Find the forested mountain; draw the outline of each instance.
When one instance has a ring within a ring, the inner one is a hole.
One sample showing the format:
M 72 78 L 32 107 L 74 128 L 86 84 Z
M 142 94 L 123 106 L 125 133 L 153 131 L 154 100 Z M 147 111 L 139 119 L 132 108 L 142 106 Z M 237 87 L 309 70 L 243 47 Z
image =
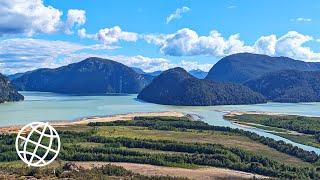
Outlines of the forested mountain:
M 11 81 L 20 77 L 25 74 L 23 73 L 18 73 L 14 74 L 8 75 L 6 77 Z
M 14 101 L 19 101 L 24 99 L 24 97 L 15 90 L 17 89 L 15 89 L 4 75 L 0 74 L 0 103 Z
M 194 70 L 190 70 L 189 73 L 190 74 L 199 79 L 203 79 L 207 76 L 208 72 L 203 71 L 199 69 L 192 69 Z
M 110 60 L 93 57 L 83 60 L 83 61 L 54 69 L 39 69 L 23 75 L 20 77 L 12 81 L 15 86 L 20 90 L 31 91 L 41 91 L 61 93 L 92 94 L 101 93 L 137 93 L 148 84 L 152 80 L 152 76 L 142 75 L 137 73 L 129 67 L 117 62 Z
M 181 68 L 174 68 L 163 72 L 162 74 L 154 78 L 154 80 L 146 87 L 142 90 L 137 98 L 146 101 L 160 104 L 183 105 L 197 105 L 201 106 L 210 105 L 235 104 L 249 104 L 262 103 L 266 102 L 265 98 L 258 93 L 256 93 L 244 86 L 235 84 L 228 83 L 224 83 L 210 82 L 212 81 L 198 79 L 188 74 L 188 72 Z
M 206 79 L 211 80 L 223 82 L 227 82 L 242 83 L 248 80 L 254 79 L 266 73 L 274 71 L 287 70 L 313 71 L 320 70 L 320 63 L 316 63 L 300 61 L 285 57 L 272 57 L 265 55 L 254 54 L 248 53 L 240 53 L 238 54 L 234 54 L 223 58 L 212 67 L 207 76 Z
M 304 71 L 287 70 L 281 71 L 276 72 L 268 73 L 254 80 L 250 80 L 244 84 L 249 87 L 253 90 L 262 94 L 270 100 L 274 101 L 283 102 L 309 102 L 320 101 L 320 71 Z

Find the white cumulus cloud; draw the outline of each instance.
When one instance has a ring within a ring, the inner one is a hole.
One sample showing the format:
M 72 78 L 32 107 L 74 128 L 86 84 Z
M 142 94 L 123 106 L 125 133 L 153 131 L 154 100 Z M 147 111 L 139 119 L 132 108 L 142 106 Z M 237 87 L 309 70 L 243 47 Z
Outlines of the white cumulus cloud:
M 235 53 L 253 51 L 252 47 L 244 45 L 244 42 L 240 40 L 239 34 L 235 34 L 226 39 L 217 31 L 211 31 L 208 36 L 200 36 L 194 31 L 185 27 L 184 29 L 178 30 L 176 33 L 167 35 L 148 35 L 144 36 L 145 40 L 150 43 L 153 43 L 160 46 L 160 50 L 163 54 L 167 55 L 176 56 L 183 56 L 206 55 L 210 55 L 219 57 Z
M 305 43 L 312 41 L 316 41 L 313 37 L 299 33 L 295 31 L 290 31 L 279 37 L 273 34 L 259 37 L 254 44 L 250 45 L 241 40 L 239 34 L 231 34 L 228 38 L 224 38 L 217 30 L 213 30 L 206 36 L 201 36 L 191 29 L 186 28 L 178 30 L 176 33 L 170 34 L 150 34 L 142 36 L 146 42 L 159 46 L 161 54 L 173 56 L 185 56 L 208 55 L 216 57 L 223 57 L 231 54 L 245 52 L 264 54 L 274 56 L 285 56 L 300 60 L 311 61 L 320 61 L 320 53 L 314 51 L 309 47 L 305 46 Z
M 6 34 L 24 34 L 28 36 L 31 36 L 36 33 L 45 33 L 64 32 L 68 34 L 72 34 L 74 26 L 79 26 L 83 25 L 86 21 L 85 10 L 72 9 L 68 10 L 67 17 L 65 23 L 61 18 L 64 12 L 49 5 L 44 4 L 43 0 L 0 0 L 0 36 Z
M 109 45 L 116 43 L 120 41 L 125 41 L 134 42 L 138 40 L 138 34 L 133 32 L 122 31 L 122 29 L 118 26 L 113 26 L 115 27 L 101 29 L 95 34 L 87 34 L 86 29 L 83 28 L 78 30 L 78 35 L 82 38 L 87 38 L 92 39 L 99 40 L 104 43 L 102 44 Z
M 67 19 L 65 23 L 64 30 L 64 32 L 68 34 L 72 34 L 73 33 L 72 29 L 76 24 L 76 26 L 80 26 L 84 24 L 85 24 L 86 20 L 86 15 L 84 10 L 74 9 L 70 9 L 69 11 L 68 9 Z
M 138 34 L 137 33 L 122 31 L 120 27 L 118 26 L 117 26 L 110 28 L 106 28 L 99 30 L 99 32 L 97 34 L 97 38 L 106 44 L 110 44 L 115 43 L 121 40 L 126 41 L 130 41 L 134 42 L 137 41 L 138 38 Z
M 182 17 L 182 14 L 187 12 L 190 11 L 190 8 L 185 6 L 181 8 L 177 8 L 176 11 L 171 14 L 166 18 L 166 22 L 167 24 L 171 22 L 172 20 L 179 19 Z
M 254 52 L 259 54 L 274 55 L 275 55 L 275 48 L 277 41 L 277 37 L 274 35 L 271 35 L 267 36 L 262 36 L 255 42 L 254 47 Z
M 315 60 L 320 60 L 320 53 L 315 52 L 309 47 L 302 46 L 307 42 L 313 40 L 313 37 L 306 35 L 301 34 L 295 31 L 291 31 L 277 39 L 275 55 L 293 57 L 297 59 L 308 60 L 312 61 Z
M 57 30 L 61 24 L 60 17 L 63 13 L 61 11 L 51 6 L 45 6 L 42 0 L 2 0 L 0 3 L 0 35 L 4 34 L 25 33 L 31 35 L 38 32 L 43 33 L 51 33 L 57 31 Z

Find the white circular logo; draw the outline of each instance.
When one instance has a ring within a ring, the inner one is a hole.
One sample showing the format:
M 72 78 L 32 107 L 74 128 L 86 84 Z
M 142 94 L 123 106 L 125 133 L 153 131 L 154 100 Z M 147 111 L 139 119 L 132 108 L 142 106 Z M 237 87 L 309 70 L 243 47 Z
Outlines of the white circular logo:
M 47 123 L 39 122 L 34 122 L 29 124 L 28 124 L 22 128 L 19 132 L 17 136 L 15 146 L 16 144 L 16 150 L 19 157 L 24 162 L 29 166 L 40 167 L 45 166 L 49 164 L 55 160 L 59 153 L 61 144 L 60 142 L 60 138 L 56 130 L 51 126 Z

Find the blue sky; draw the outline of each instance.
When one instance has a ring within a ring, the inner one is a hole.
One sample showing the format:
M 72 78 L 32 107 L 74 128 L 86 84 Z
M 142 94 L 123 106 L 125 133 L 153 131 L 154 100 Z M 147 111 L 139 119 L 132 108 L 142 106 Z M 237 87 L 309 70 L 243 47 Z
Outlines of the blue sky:
M 44 0 L 23 1 L 19 0 L 4 0 L 0 5 L 0 72 L 8 74 L 30 70 L 42 67 L 52 68 L 78 61 L 90 56 L 98 56 L 115 60 L 130 66 L 140 67 L 146 71 L 162 70 L 176 66 L 182 66 L 188 70 L 198 68 L 206 71 L 221 58 L 234 53 L 245 52 L 259 53 L 274 56 L 285 56 L 306 61 L 320 62 L 320 35 L 319 31 L 320 17 L 320 1 L 292 1 L 286 0 L 280 1 L 270 0 L 220 1 L 204 0 L 168 1 L 158 0 L 150 1 L 144 0 L 139 1 L 119 0 L 115 1 L 95 0 L 70 0 L 66 1 Z

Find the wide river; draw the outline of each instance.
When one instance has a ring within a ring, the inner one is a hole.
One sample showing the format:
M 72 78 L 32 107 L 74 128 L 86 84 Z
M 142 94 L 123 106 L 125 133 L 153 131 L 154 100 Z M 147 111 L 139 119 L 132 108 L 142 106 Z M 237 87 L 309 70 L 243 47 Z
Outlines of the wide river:
M 138 112 L 178 111 L 185 113 L 197 114 L 203 118 L 202 120 L 212 125 L 222 126 L 226 126 L 234 128 L 239 128 L 251 131 L 263 136 L 272 138 L 276 140 L 282 140 L 307 150 L 314 151 L 320 155 L 320 149 L 296 143 L 278 136 L 268 133 L 263 130 L 255 128 L 243 128 L 233 124 L 223 119 L 224 112 L 233 111 L 240 111 L 247 112 L 251 111 L 266 112 L 273 112 L 311 116 L 320 116 L 320 103 L 272 103 L 252 105 L 235 105 L 213 106 L 200 107 L 188 106 L 177 106 L 159 105 L 150 103 L 142 102 L 136 99 L 136 95 L 120 96 L 74 96 L 51 93 L 35 92 L 21 92 L 25 97 L 25 101 L 19 102 L 0 104 L 0 126 L 21 125 L 36 121 L 74 120 L 80 118 L 90 116 L 100 116 Z

